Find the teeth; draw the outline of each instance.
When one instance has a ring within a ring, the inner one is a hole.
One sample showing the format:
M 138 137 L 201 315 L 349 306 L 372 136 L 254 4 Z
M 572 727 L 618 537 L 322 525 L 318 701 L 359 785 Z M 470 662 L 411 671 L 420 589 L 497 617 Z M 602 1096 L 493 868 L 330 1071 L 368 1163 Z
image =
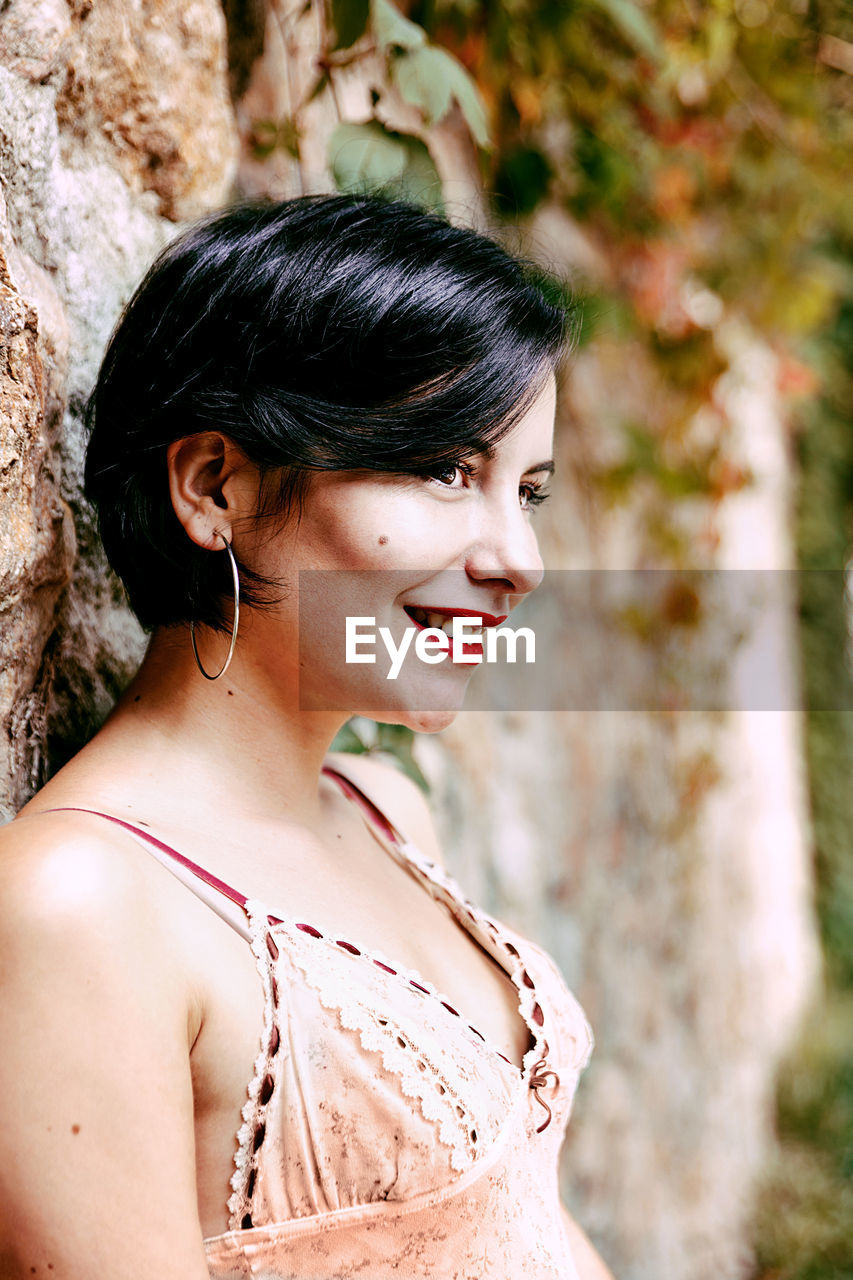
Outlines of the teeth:
M 408 611 L 415 620 L 423 626 L 443 630 L 448 636 L 452 636 L 453 617 L 434 611 L 428 611 L 419 607 L 410 607 Z M 486 628 L 482 626 L 475 629 L 469 626 L 466 633 L 474 640 L 483 638 Z

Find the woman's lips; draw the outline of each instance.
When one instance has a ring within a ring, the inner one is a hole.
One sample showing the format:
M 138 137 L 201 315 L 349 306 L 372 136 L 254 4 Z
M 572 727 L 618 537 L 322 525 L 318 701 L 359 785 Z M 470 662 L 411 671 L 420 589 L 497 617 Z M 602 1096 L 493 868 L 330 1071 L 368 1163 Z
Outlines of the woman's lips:
M 413 614 L 413 610 L 429 615 L 440 615 L 442 619 L 457 617 L 480 618 L 484 627 L 496 626 L 506 620 L 507 615 L 494 616 L 482 610 L 462 608 L 442 608 L 434 606 L 406 605 L 403 609 L 411 619 L 422 629 L 428 624 L 421 623 Z
M 482 628 L 497 626 L 509 615 L 496 616 L 475 609 L 453 608 L 438 608 L 412 605 L 404 607 L 404 611 L 419 630 L 437 629 L 442 630 L 448 639 L 448 651 L 452 660 L 454 651 L 450 631 L 446 625 L 455 617 L 482 619 Z M 478 664 L 483 656 L 483 647 L 482 640 L 467 640 L 462 647 L 462 654 L 471 656 L 473 661 L 470 665 Z M 423 616 L 423 620 L 413 614 L 414 609 Z

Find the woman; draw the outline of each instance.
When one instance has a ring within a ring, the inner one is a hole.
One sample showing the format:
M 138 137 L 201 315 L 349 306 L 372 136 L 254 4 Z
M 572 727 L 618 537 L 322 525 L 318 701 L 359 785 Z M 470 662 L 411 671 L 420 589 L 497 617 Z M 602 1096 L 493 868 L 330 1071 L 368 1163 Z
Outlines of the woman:
M 555 1164 L 578 1076 L 592 1048 L 587 1022 L 545 953 L 472 907 L 444 871 L 421 792 L 392 767 L 328 751 L 349 714 L 369 714 L 431 732 L 451 722 L 476 662 L 407 662 L 393 683 L 385 665 L 343 663 L 336 620 L 357 604 L 395 637 L 461 611 L 497 621 L 537 585 L 543 573 L 531 517 L 551 468 L 556 363 L 568 337 L 567 314 L 546 300 L 530 272 L 489 240 L 401 202 L 338 196 L 233 210 L 187 232 L 152 267 L 113 336 L 91 400 L 87 483 L 108 557 L 152 639 L 140 670 L 101 730 L 1 834 L 0 934 L 7 967 L 1 993 L 0 1272 L 11 1280 L 194 1280 L 245 1277 L 605 1277 L 610 1274 L 559 1203 Z

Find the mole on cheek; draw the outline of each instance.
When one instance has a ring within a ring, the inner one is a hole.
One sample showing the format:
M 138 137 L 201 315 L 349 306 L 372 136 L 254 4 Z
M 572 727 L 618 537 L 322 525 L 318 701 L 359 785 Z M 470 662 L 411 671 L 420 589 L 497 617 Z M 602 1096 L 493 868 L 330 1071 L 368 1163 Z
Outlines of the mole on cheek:
M 76 1135 L 80 1132 L 80 1124 L 73 1124 L 71 1127 L 71 1132 Z
M 388 541 L 388 537 L 385 535 L 383 535 L 378 538 L 379 545 L 385 545 Z

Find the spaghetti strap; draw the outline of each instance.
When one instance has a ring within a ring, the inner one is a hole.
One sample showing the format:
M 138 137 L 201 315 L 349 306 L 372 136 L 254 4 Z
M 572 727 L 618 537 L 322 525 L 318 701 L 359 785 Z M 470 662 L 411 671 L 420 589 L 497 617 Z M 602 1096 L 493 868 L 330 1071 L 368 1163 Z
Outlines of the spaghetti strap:
M 57 808 L 45 810 L 48 812 L 71 811 L 87 813 L 104 818 L 120 826 L 149 843 L 191 872 L 204 882 L 224 895 L 244 909 L 248 898 L 147 831 L 113 815 L 103 812 L 75 806 L 62 806 Z
M 246 896 L 148 831 L 112 814 L 79 806 L 57 806 L 44 812 L 81 812 L 102 818 L 124 829 L 141 843 L 183 884 L 246 940 L 252 940 L 248 926 L 249 915 Z M 322 772 L 335 779 L 343 791 L 365 811 L 370 820 L 394 846 L 406 844 L 392 824 L 368 796 L 345 775 L 329 765 L 323 765 Z M 220 901 L 223 896 L 242 910 L 239 920 Z M 215 895 L 209 895 L 199 888 L 198 881 L 215 891 Z M 279 916 L 269 916 L 270 923 L 281 923 Z
M 324 764 L 321 771 L 336 780 L 343 791 L 356 801 L 365 811 L 374 823 L 393 844 L 400 845 L 407 843 L 401 835 L 385 815 L 367 795 L 346 775 L 330 765 Z
M 248 925 L 247 897 L 149 832 L 112 814 L 77 806 L 60 806 L 44 811 L 49 813 L 66 811 L 88 813 L 105 819 L 125 829 L 187 888 L 245 940 L 251 942 L 252 935 Z M 222 901 L 223 896 L 242 910 L 238 919 Z M 217 892 L 208 894 L 202 885 Z

